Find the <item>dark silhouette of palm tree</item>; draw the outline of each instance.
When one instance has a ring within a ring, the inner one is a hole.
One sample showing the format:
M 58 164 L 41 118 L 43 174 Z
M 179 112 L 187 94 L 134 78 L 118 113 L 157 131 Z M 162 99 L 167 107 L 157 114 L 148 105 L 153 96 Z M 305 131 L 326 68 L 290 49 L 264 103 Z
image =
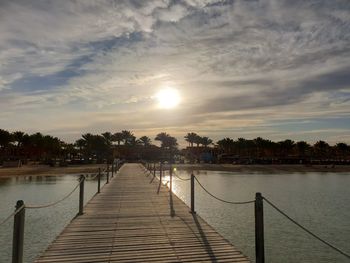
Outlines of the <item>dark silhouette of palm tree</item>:
M 295 145 L 295 142 L 289 139 L 286 139 L 286 140 L 278 142 L 278 143 L 280 147 L 280 155 L 284 157 L 285 157 L 291 154 L 293 149 Z
M 195 143 L 198 148 L 199 146 L 200 145 L 202 141 L 202 137 L 198 135 L 196 135 L 196 137 L 194 139 L 194 143 Z
M 124 141 L 124 145 L 129 145 L 136 139 L 132 132 L 127 130 L 124 130 L 120 133 L 122 133 L 123 141 Z
M 227 153 L 231 153 L 233 149 L 234 145 L 234 143 L 233 139 L 227 137 L 227 138 L 222 139 L 218 141 L 217 142 L 218 147 L 224 152 Z
M 187 142 L 188 142 L 190 147 L 193 147 L 193 143 L 195 143 L 196 139 L 198 136 L 196 133 L 190 132 L 192 133 L 189 133 L 184 137 Z
M 329 152 L 330 148 L 329 144 L 324 141 L 320 140 L 315 143 L 313 147 L 315 155 L 320 158 L 326 158 Z
M 170 135 L 165 132 L 160 132 L 162 133 L 157 134 L 155 138 L 155 140 L 162 142 L 161 143 L 161 147 L 164 148 L 165 148 L 165 147 L 167 143 L 168 138 L 169 140 Z
M 21 131 L 16 131 L 12 133 L 13 140 L 17 143 L 17 146 L 18 148 L 22 145 L 23 141 L 23 140 L 25 133 Z
M 201 141 L 200 143 L 206 148 L 211 144 L 214 142 L 209 138 L 207 137 L 201 137 Z
M 113 134 L 112 136 L 111 132 L 105 132 L 101 134 L 105 140 L 106 144 L 110 146 L 112 145 L 113 138 Z
M 307 154 L 307 153 L 310 149 L 310 146 L 307 142 L 303 141 L 298 141 L 295 145 L 297 153 L 300 159 L 301 158 L 305 158 Z
M 4 148 L 8 146 L 13 140 L 13 138 L 10 132 L 6 131 L 7 130 L 0 129 L 0 147 Z
M 121 132 L 118 132 L 114 133 L 112 137 L 112 141 L 117 142 L 118 146 L 119 146 L 122 141 L 123 141 L 124 137 L 123 133 Z
M 167 158 L 169 160 L 173 160 L 175 151 L 176 151 L 177 147 L 177 139 L 164 132 L 157 134 L 156 138 L 154 139 L 161 142 L 161 146 L 163 158 Z
M 138 141 L 141 142 L 139 143 L 146 147 L 147 146 L 151 145 L 151 140 L 150 138 L 146 136 L 141 136 L 143 137 L 140 137 Z
M 338 157 L 343 158 L 341 159 L 345 159 L 346 157 L 349 153 L 350 149 L 349 145 L 345 144 L 347 143 L 339 142 L 341 143 L 337 143 L 335 146 Z

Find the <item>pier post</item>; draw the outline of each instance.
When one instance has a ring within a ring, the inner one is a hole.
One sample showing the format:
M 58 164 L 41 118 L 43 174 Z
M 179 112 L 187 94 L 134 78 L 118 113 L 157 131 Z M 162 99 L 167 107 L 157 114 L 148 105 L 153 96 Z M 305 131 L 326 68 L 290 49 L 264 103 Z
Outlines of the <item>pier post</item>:
M 170 174 L 170 182 L 169 189 L 170 187 L 170 192 L 172 192 L 172 177 L 173 173 L 172 169 L 172 165 L 170 165 L 169 176 Z
M 83 213 L 84 197 L 84 189 L 85 177 L 86 176 L 82 175 L 80 177 L 80 181 L 79 198 L 79 210 L 78 215 L 82 215 Z
M 160 163 L 160 183 L 162 183 L 162 163 Z
M 263 198 L 261 194 L 262 193 L 256 193 L 255 202 L 255 239 L 256 259 L 256 263 L 264 263 L 265 261 L 264 248 L 264 232 L 263 211 Z
M 193 214 L 197 213 L 195 211 L 195 178 L 192 172 L 191 177 L 191 181 L 190 179 L 191 185 L 191 211 L 189 211 Z
M 107 164 L 107 172 L 106 170 L 107 174 L 107 179 L 106 184 L 110 183 L 109 182 L 109 164 Z
M 12 263 L 22 263 L 23 261 L 23 251 L 24 231 L 25 213 L 25 209 L 24 207 L 14 215 L 14 223 L 13 236 L 12 257 Z M 23 206 L 24 204 L 23 200 L 18 200 L 15 207 L 16 210 Z
M 99 166 L 98 176 L 98 180 L 97 191 L 98 189 L 97 193 L 100 193 L 101 179 L 101 169 Z

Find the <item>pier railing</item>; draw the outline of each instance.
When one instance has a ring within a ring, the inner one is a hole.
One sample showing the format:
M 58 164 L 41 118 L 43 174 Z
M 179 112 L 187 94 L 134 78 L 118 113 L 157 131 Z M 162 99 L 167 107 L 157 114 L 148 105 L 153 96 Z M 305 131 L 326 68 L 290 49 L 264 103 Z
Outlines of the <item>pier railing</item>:
M 25 224 L 25 214 L 27 209 L 39 209 L 51 207 L 56 205 L 62 202 L 67 199 L 79 188 L 79 206 L 78 212 L 76 216 L 80 216 L 84 213 L 83 209 L 84 205 L 84 186 L 87 179 L 84 175 L 80 175 L 77 185 L 67 194 L 62 198 L 54 202 L 50 203 L 35 205 L 30 204 L 26 204 L 23 200 L 19 200 L 16 202 L 15 211 L 5 218 L 0 224 L 0 226 L 4 224 L 12 218 L 14 219 L 13 235 L 12 252 L 12 263 L 23 263 L 24 232 Z M 99 194 L 101 189 L 101 180 L 103 175 L 106 175 L 106 179 L 105 184 L 109 184 L 110 176 L 113 178 L 114 176 L 121 167 L 122 163 L 118 162 L 111 165 L 107 164 L 106 168 L 104 169 L 99 168 L 97 173 L 93 174 L 88 180 L 97 180 L 97 189 L 96 194 Z
M 311 231 L 291 217 L 276 205 L 260 193 L 259 192 L 255 194 L 255 200 L 239 201 L 230 201 L 220 198 L 208 191 L 205 187 L 192 172 L 189 178 L 183 178 L 174 172 L 170 164 L 169 171 L 169 175 L 170 179 L 165 185 L 169 184 L 169 190 L 172 191 L 172 186 L 173 174 L 180 180 L 185 181 L 190 181 L 190 212 L 195 214 L 195 182 L 210 196 L 215 199 L 221 202 L 230 204 L 235 205 L 239 205 L 254 204 L 255 228 L 255 255 L 256 263 L 265 263 L 264 231 L 264 202 L 266 203 L 274 209 L 285 218 L 297 226 L 305 232 L 314 238 L 326 245 L 330 248 L 347 258 L 350 259 L 350 254 L 339 248 L 327 241 L 322 238 L 318 235 Z M 165 172 L 164 165 L 161 163 L 156 165 L 155 163 L 143 163 L 148 176 L 153 175 L 152 181 L 156 176 L 156 171 L 159 171 L 159 176 L 160 186 L 162 183 L 162 178 Z

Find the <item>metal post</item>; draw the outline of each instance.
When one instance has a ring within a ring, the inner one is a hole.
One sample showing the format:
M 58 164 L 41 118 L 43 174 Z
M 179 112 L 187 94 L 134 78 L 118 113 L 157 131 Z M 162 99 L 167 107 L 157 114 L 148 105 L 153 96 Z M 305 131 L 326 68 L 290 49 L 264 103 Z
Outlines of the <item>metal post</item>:
M 101 179 L 101 169 L 99 166 L 98 177 L 98 189 L 97 187 L 98 191 L 96 192 L 100 193 Z
M 191 177 L 191 181 L 190 179 L 191 185 L 191 213 L 195 214 L 196 213 L 195 210 L 195 178 L 192 172 Z
M 79 200 L 79 211 L 78 215 L 82 215 L 83 213 L 84 197 L 84 185 L 85 179 L 84 175 L 81 175 L 80 178 Z
M 170 185 L 169 183 L 170 192 L 172 192 L 172 173 L 173 173 L 172 169 L 172 165 L 170 165 L 169 176 L 170 174 Z
M 13 241 L 12 252 L 12 263 L 22 263 L 23 261 L 23 253 L 24 233 L 25 212 L 25 208 L 23 207 L 14 217 Z M 16 210 L 23 206 L 24 204 L 23 200 L 18 200 L 16 204 Z
M 263 198 L 261 194 L 262 193 L 256 193 L 255 204 L 255 239 L 256 259 L 256 263 L 264 263 L 265 261 L 264 248 L 264 232 L 263 211 Z
M 109 164 L 107 164 L 107 179 L 106 184 L 110 183 L 109 182 Z

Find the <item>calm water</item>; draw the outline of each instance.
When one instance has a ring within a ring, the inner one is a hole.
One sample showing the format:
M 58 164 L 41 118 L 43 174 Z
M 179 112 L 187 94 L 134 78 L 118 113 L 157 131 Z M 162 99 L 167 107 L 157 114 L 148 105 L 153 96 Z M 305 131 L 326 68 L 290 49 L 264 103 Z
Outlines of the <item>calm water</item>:
M 22 199 L 27 204 L 43 204 L 53 202 L 60 199 L 72 190 L 77 185 L 79 177 L 74 175 L 67 175 L 63 176 L 46 176 L 9 178 L 9 179 L 0 178 L 0 222 L 6 217 L 13 212 L 17 200 Z M 64 228 L 77 213 L 78 209 L 78 202 L 79 188 L 70 197 L 61 203 L 53 207 L 32 210 L 26 209 L 25 222 L 24 262 L 32 262 Z M 12 252 L 12 240 L 13 218 L 0 227 L 0 262 L 11 262 Z M 93 181 L 85 180 L 85 204 L 96 193 L 97 187 L 97 181 Z
M 230 172 L 208 171 L 198 171 L 194 173 L 202 184 L 212 193 L 223 199 L 231 201 L 245 201 L 254 199 L 255 193 L 260 192 L 267 198 L 297 221 L 316 233 L 321 237 L 350 254 L 350 173 L 345 174 L 323 173 L 264 174 L 245 174 Z M 288 221 L 265 202 L 264 206 L 266 262 L 277 263 L 314 262 L 322 263 L 335 262 L 349 262 L 348 259 L 327 247 Z M 225 237 L 252 259 L 255 257 L 254 238 L 254 204 L 242 205 L 234 205 L 222 203 L 210 197 L 196 183 L 196 211 L 202 217 Z M 189 188 L 189 181 L 185 182 L 176 179 L 174 186 L 174 192 L 189 205 L 190 201 Z M 189 172 L 179 171 L 176 173 L 183 178 L 189 177 Z
M 196 176 L 211 192 L 226 200 L 237 201 L 253 200 L 255 192 L 259 191 L 291 216 L 327 240 L 346 251 L 350 253 L 350 173 L 346 174 L 307 173 L 281 174 L 241 174 L 229 172 L 197 171 Z M 266 262 L 286 263 L 293 262 L 349 262 L 346 258 L 338 254 L 297 228 L 265 204 L 265 216 Z M 253 260 L 254 256 L 254 228 L 253 205 L 231 205 L 218 202 L 210 197 L 196 185 L 196 212 Z M 0 179 L 0 221 L 13 211 L 16 200 L 23 199 L 28 204 L 40 204 L 54 201 L 61 198 L 77 184 L 77 176 L 68 175 L 56 177 L 21 177 L 9 179 Z M 76 215 L 78 207 L 78 190 L 69 199 L 54 207 L 37 210 L 26 210 L 25 241 L 25 262 L 31 262 L 61 231 L 66 224 Z M 0 262 L 10 262 L 11 258 L 12 230 L 13 221 L 11 220 L 0 228 Z M 174 192 L 189 205 L 189 183 L 174 179 Z M 86 201 L 90 199 L 96 191 L 96 181 L 86 181 Z M 189 177 L 188 173 L 184 171 L 177 171 L 181 177 Z

